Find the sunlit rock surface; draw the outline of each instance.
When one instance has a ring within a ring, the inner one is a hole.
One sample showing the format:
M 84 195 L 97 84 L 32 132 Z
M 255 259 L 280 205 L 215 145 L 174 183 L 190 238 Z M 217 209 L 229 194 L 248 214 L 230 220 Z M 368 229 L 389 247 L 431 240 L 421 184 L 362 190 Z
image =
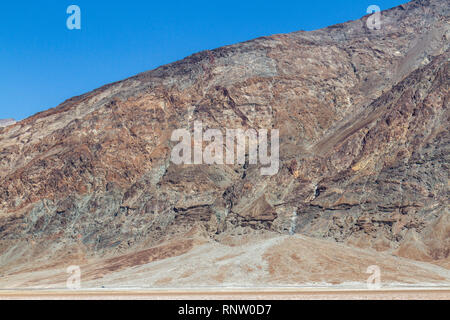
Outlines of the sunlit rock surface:
M 405 283 L 450 285 L 449 145 L 449 6 L 446 0 L 416 1 L 382 12 L 382 30 L 369 30 L 366 25 L 367 17 L 315 31 L 275 35 L 196 54 L 179 61 L 70 99 L 59 106 L 0 129 L 0 287 L 31 287 L 65 283 L 65 267 L 80 264 L 88 287 L 127 285 L 150 287 L 220 285 L 281 285 L 366 283 L 368 265 L 379 265 L 387 283 Z M 170 141 L 172 131 L 181 128 L 192 130 L 194 121 L 202 121 L 205 128 L 280 129 L 280 171 L 274 176 L 261 176 L 260 165 L 174 165 L 169 158 L 175 143 Z

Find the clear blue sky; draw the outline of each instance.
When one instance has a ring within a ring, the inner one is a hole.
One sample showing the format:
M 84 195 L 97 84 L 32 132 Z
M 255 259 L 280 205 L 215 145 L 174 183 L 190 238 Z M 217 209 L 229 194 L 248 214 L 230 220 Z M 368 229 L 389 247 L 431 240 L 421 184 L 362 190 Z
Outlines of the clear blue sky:
M 55 106 L 73 96 L 82 94 L 108 83 L 120 80 L 136 74 L 183 58 L 193 53 L 268 35 L 303 30 L 312 30 L 358 18 L 366 14 L 367 7 L 374 3 L 383 10 L 407 2 L 407 0 L 348 0 L 322 1 L 250 0 L 206 1 L 202 0 L 184 1 L 93 0 L 53 1 L 46 0 L 32 1 L 4 0 L 0 7 L 0 118 L 14 118 L 19 120 Z M 71 3 L 81 7 L 81 30 L 68 30 L 66 26 L 67 15 L 66 10 Z

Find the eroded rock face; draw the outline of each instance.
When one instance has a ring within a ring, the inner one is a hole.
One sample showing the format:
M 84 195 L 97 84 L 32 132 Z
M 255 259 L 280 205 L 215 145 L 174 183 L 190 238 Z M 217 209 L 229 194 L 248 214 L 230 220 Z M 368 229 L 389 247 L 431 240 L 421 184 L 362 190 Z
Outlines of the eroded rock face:
M 17 122 L 13 119 L 0 119 L 0 128 L 3 127 L 7 127 L 7 126 L 15 124 Z
M 414 1 L 382 13 L 382 30 L 369 30 L 366 26 L 367 17 L 316 31 L 276 35 L 204 52 L 71 99 L 58 106 L 0 130 L 0 270 L 20 269 L 32 260 L 34 264 L 53 264 L 133 253 L 178 238 L 223 241 L 231 236 L 264 232 L 305 235 L 373 249 L 423 261 L 445 261 L 449 256 L 450 239 L 449 202 L 449 7 L 446 0 Z M 173 130 L 183 128 L 191 130 L 196 119 L 206 128 L 280 129 L 280 171 L 274 176 L 261 176 L 259 165 L 175 165 L 169 160 L 174 143 L 169 140 Z

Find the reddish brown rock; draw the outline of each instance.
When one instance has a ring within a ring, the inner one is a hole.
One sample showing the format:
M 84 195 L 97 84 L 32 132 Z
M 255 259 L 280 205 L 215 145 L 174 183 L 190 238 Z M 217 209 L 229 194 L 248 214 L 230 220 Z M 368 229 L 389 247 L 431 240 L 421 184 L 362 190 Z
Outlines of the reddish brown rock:
M 0 129 L 0 274 L 29 268 L 30 260 L 36 266 L 58 261 L 107 259 L 160 246 L 173 239 L 198 237 L 206 241 L 222 241 L 236 235 L 252 237 L 253 233 L 300 234 L 444 265 L 449 253 L 449 110 L 449 8 L 446 0 L 414 1 L 382 13 L 382 30 L 369 30 L 366 26 L 367 17 L 320 30 L 271 36 L 196 54 L 179 61 L 70 99 L 59 106 Z M 175 143 L 170 141 L 171 131 L 181 128 L 192 130 L 195 120 L 202 121 L 205 128 L 275 128 L 280 130 L 280 171 L 274 176 L 261 176 L 260 165 L 174 165 L 169 158 Z

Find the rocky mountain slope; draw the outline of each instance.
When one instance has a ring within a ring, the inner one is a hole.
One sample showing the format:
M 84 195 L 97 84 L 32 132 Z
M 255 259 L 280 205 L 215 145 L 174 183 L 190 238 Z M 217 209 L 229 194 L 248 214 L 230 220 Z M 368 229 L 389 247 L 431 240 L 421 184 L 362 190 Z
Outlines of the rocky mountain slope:
M 293 244 L 299 236 L 306 241 L 320 241 L 345 262 L 352 251 L 368 257 L 372 264 L 388 255 L 393 267 L 416 260 L 438 269 L 440 276 L 416 277 L 412 273 L 402 281 L 450 283 L 448 276 L 442 276 L 449 267 L 450 236 L 449 184 L 449 6 L 447 0 L 416 0 L 382 13 L 382 29 L 370 31 L 366 25 L 367 17 L 315 31 L 275 35 L 196 54 L 179 61 L 70 99 L 58 106 L 0 130 L 0 287 L 20 275 L 76 264 L 91 266 L 117 259 L 127 268 L 160 261 L 176 269 L 181 262 L 175 259 L 204 246 L 226 246 L 230 252 L 242 250 L 245 240 L 262 241 L 267 238 L 291 235 Z M 174 129 L 185 128 L 191 130 L 195 120 L 202 121 L 205 128 L 275 128 L 280 130 L 280 171 L 274 176 L 261 176 L 260 165 L 176 165 L 169 160 L 174 143 L 169 140 Z M 271 274 L 272 283 L 313 283 L 317 277 L 294 279 L 296 262 L 287 262 L 289 271 Z M 300 245 L 293 245 L 271 261 L 305 254 L 320 265 L 322 260 Z M 322 271 L 321 282 L 338 283 L 331 264 L 328 273 Z M 101 278 L 123 267 L 109 267 L 92 278 Z M 150 258 L 133 258 L 147 250 L 154 250 Z M 200 278 L 194 275 L 191 285 L 199 285 Z M 271 268 L 265 259 L 260 268 Z M 211 275 L 220 273 L 218 269 L 211 268 Z M 356 280 L 343 276 L 341 282 Z M 281 249 L 273 247 L 272 256 Z
M 16 123 L 17 122 L 13 119 L 0 119 L 0 127 L 5 127 Z

